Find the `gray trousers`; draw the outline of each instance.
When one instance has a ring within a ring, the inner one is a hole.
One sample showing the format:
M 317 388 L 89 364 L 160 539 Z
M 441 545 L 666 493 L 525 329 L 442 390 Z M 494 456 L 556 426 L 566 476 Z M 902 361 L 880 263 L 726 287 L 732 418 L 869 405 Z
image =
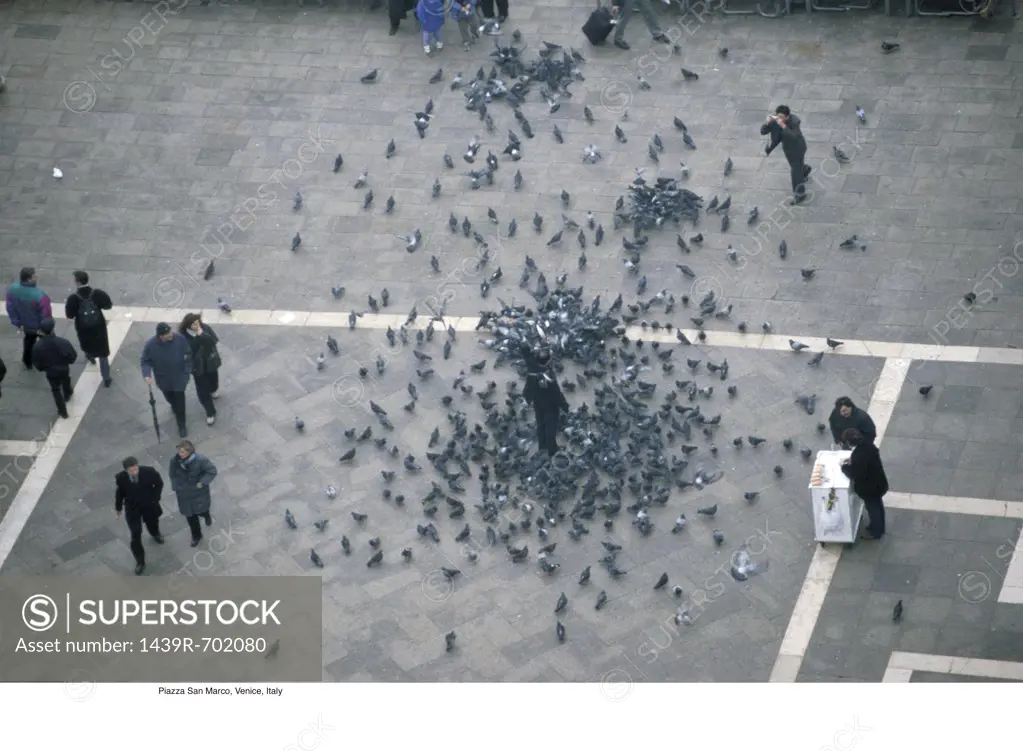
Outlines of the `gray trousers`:
M 629 19 L 633 11 L 633 5 L 637 8 L 643 17 L 652 35 L 661 33 L 659 24 L 650 4 L 649 0 L 626 0 L 620 11 L 614 37 L 617 42 L 619 40 L 624 41 L 625 30 Z

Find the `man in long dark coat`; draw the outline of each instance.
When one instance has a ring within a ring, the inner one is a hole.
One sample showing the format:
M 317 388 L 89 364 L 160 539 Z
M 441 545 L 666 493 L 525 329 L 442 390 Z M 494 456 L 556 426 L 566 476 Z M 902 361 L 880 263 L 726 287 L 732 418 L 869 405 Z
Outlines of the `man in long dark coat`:
M 841 470 L 850 479 L 853 491 L 862 499 L 869 517 L 869 524 L 863 539 L 879 540 L 886 531 L 883 497 L 889 490 L 889 485 L 878 448 L 854 428 L 846 430 L 842 437 L 845 444 L 853 447 L 851 456 L 842 463 Z
M 537 424 L 538 445 L 541 451 L 545 451 L 552 457 L 558 453 L 557 437 L 560 413 L 569 410 L 569 405 L 558 383 L 551 366 L 551 351 L 547 346 L 542 345 L 535 350 L 524 352 L 527 369 L 527 378 L 522 397 L 533 406 Z
M 209 485 L 217 476 L 218 470 L 210 459 L 196 453 L 194 445 L 190 441 L 184 440 L 178 444 L 176 454 L 169 462 L 169 475 L 172 488 L 176 494 L 179 511 L 187 520 L 192 536 L 191 546 L 196 548 L 202 539 L 202 530 L 198 520 L 202 516 L 207 527 L 212 526 L 211 509 L 211 497 Z
M 408 17 L 408 12 L 414 9 L 416 4 L 415 0 L 388 0 L 388 12 L 390 23 L 389 35 L 395 35 L 399 28 L 400 22 Z
M 144 524 L 154 541 L 159 544 L 163 544 L 164 540 L 159 527 L 159 520 L 162 515 L 162 508 L 160 502 L 164 483 L 158 471 L 152 466 L 140 466 L 136 457 L 127 457 L 122 461 L 123 471 L 115 475 L 115 510 L 118 517 L 124 512 L 130 533 L 130 548 L 136 563 L 134 571 L 135 575 L 141 575 L 145 569 L 145 555 L 142 543 L 142 529 Z
M 91 365 L 98 361 L 104 386 L 109 388 L 112 382 L 109 363 L 110 349 L 107 331 L 107 322 L 102 311 L 112 309 L 112 300 L 106 292 L 89 286 L 89 276 L 87 272 L 78 270 L 73 275 L 77 290 L 69 296 L 65 304 L 65 314 L 67 319 L 75 321 L 75 327 L 81 350 Z

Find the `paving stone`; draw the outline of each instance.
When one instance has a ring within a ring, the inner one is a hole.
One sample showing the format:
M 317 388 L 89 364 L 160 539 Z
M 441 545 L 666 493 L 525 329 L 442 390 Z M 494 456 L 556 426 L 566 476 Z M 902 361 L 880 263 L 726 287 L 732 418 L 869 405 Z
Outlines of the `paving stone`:
M 1003 679 L 969 676 L 956 674 L 942 673 L 933 673 L 918 671 L 914 671 L 910 678 L 910 683 L 1014 683 L 1014 681 Z

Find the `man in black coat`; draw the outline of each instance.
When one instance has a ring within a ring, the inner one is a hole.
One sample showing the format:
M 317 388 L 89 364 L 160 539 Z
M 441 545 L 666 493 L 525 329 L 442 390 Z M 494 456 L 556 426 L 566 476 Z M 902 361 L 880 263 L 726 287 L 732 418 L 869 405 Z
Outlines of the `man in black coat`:
M 401 20 L 406 19 L 409 11 L 413 11 L 416 6 L 416 0 L 388 0 L 388 13 L 390 22 L 389 35 L 395 35 L 399 28 Z
M 799 204 L 806 200 L 806 188 L 805 183 L 812 170 L 805 163 L 807 148 L 806 142 L 801 130 L 801 120 L 792 113 L 787 105 L 781 105 L 776 108 L 775 114 L 769 116 L 760 130 L 761 135 L 771 135 L 771 142 L 764 151 L 768 155 L 780 144 L 790 167 L 791 179 L 794 196 L 793 203 Z
M 561 390 L 551 366 L 551 351 L 545 344 L 533 350 L 525 350 L 524 355 L 527 367 L 527 378 L 523 393 L 524 398 L 533 406 L 537 424 L 537 436 L 540 450 L 546 450 L 552 458 L 558 453 L 557 437 L 560 411 L 569 411 L 569 405 Z
M 1 357 L 0 359 L 0 384 L 2 384 L 7 372 L 6 366 Z
M 156 543 L 163 544 L 164 540 L 159 527 L 159 520 L 162 515 L 161 496 L 164 483 L 158 471 L 152 466 L 140 466 L 136 457 L 127 457 L 122 461 L 123 471 L 115 476 L 115 510 L 118 517 L 124 512 L 131 536 L 130 548 L 136 562 L 134 571 L 135 575 L 141 575 L 145 569 L 145 555 L 142 543 L 142 530 L 143 524 Z
M 846 430 L 852 428 L 858 430 L 866 440 L 872 443 L 876 440 L 876 427 L 869 415 L 863 410 L 857 407 L 848 396 L 842 396 L 836 400 L 834 409 L 829 418 L 829 424 L 835 443 L 841 445 L 847 449 L 851 447 L 845 445 L 842 438 Z
M 90 364 L 98 362 L 104 387 L 110 388 L 112 381 L 109 363 L 110 350 L 107 331 L 107 322 L 102 311 L 112 309 L 112 300 L 105 291 L 89 286 L 89 275 L 86 271 L 76 270 L 73 275 L 77 290 L 67 298 L 65 305 L 65 314 L 67 319 L 74 320 L 80 348 Z
M 51 318 L 41 320 L 39 331 L 39 336 L 32 349 L 32 361 L 35 368 L 44 373 L 50 386 L 59 416 L 65 419 L 69 417 L 66 402 L 74 395 L 70 377 L 70 365 L 77 361 L 77 352 L 69 341 L 54 334 L 55 321 Z
M 862 499 L 870 519 L 864 539 L 878 540 L 885 534 L 885 511 L 882 498 L 890 489 L 877 446 L 869 441 L 856 429 L 847 429 L 842 437 L 843 442 L 853 447 L 852 454 L 841 466 L 842 471 L 851 481 L 853 491 Z

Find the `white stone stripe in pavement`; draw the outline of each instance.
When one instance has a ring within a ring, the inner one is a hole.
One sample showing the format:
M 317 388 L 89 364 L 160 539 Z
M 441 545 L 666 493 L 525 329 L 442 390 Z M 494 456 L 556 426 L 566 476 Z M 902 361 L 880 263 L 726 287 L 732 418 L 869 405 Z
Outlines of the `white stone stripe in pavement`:
M 978 678 L 991 678 L 1016 681 L 1023 681 L 1023 663 L 908 652 L 892 651 L 882 682 L 896 683 L 909 683 L 914 672 L 926 672 Z
M 43 448 L 46 443 L 35 441 L 7 440 L 0 440 L 0 456 L 11 456 L 15 457 L 24 456 L 35 457 Z
M 840 546 L 826 546 L 818 544 L 794 608 L 769 680 L 773 682 L 795 682 L 799 672 L 844 548 Z M 874 420 L 877 430 L 877 443 L 880 445 L 895 407 L 910 366 L 910 360 L 886 359 L 867 410 Z
M 58 419 L 46 440 L 41 446 L 34 462 L 6 513 L 0 522 L 0 570 L 2 568 L 56 470 L 102 382 L 98 366 L 89 366 L 81 375 L 75 385 L 75 398 L 68 403 L 69 419 Z M 130 330 L 130 322 L 115 320 L 108 325 L 108 337 L 112 360 Z
M 833 350 L 834 354 L 849 356 L 927 360 L 950 363 L 1010 364 L 1023 365 L 1023 349 L 1005 348 L 952 346 L 848 339 L 840 348 Z M 256 325 L 333 328 L 344 329 L 348 327 L 349 311 L 333 312 L 315 312 L 287 310 L 238 309 L 227 315 L 215 308 L 211 310 L 198 310 L 209 323 L 225 325 Z M 707 346 L 772 351 L 789 351 L 789 338 L 808 344 L 812 350 L 827 350 L 824 338 L 755 333 L 743 334 L 736 331 L 709 330 Z M 157 323 L 162 321 L 177 322 L 194 309 L 173 309 L 157 307 L 117 307 L 107 315 L 110 320 Z M 405 322 L 406 314 L 365 313 L 358 321 L 357 328 L 376 329 L 396 328 Z M 653 342 L 672 343 L 677 341 L 674 332 L 646 330 L 634 326 L 629 328 L 629 335 Z M 444 321 L 460 332 L 472 332 L 478 321 L 478 316 L 447 317 Z M 696 329 L 682 329 L 690 340 L 696 342 Z M 426 321 L 430 311 L 423 310 L 419 320 Z M 54 303 L 54 308 L 63 308 L 63 303 Z

